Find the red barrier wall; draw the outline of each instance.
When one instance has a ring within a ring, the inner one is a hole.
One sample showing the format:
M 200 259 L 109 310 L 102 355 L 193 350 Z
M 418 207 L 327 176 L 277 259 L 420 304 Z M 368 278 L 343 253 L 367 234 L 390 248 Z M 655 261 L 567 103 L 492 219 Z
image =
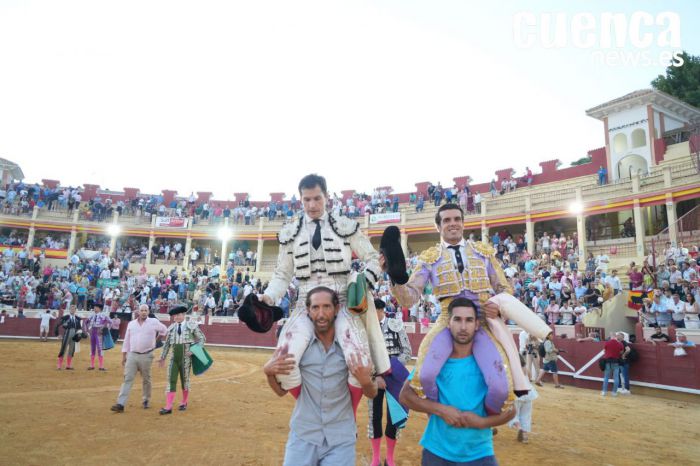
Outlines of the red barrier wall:
M 640 343 L 633 346 L 639 354 L 639 359 L 630 367 L 630 377 L 632 381 L 700 390 L 700 352 L 698 348 L 687 348 L 687 357 L 673 357 L 673 347 L 663 344 Z M 270 332 L 263 334 L 252 332 L 243 324 L 213 324 L 200 326 L 206 336 L 208 343 L 247 346 L 275 347 L 276 343 L 276 326 Z M 558 362 L 559 372 L 576 372 L 593 359 L 603 348 L 604 342 L 577 342 L 576 340 L 555 338 L 555 345 L 566 352 L 560 356 L 574 367 L 573 371 L 562 361 Z M 5 323 L 0 326 L 0 336 L 26 336 L 37 337 L 39 333 L 39 320 L 34 318 L 6 318 Z M 561 383 L 584 388 L 600 389 L 602 381 L 593 381 L 560 374 Z M 408 333 L 415 357 L 425 333 Z M 602 374 L 596 361 L 579 375 L 602 378 Z M 123 321 L 121 327 L 122 337 L 127 324 Z M 54 328 L 55 321 L 52 321 L 51 336 Z M 517 335 L 513 336 L 517 345 Z

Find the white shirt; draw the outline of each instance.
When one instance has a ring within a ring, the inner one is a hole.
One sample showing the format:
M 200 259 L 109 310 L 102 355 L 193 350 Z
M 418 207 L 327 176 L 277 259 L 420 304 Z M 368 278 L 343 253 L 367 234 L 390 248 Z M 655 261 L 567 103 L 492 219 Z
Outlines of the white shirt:
M 463 238 L 458 244 L 460 253 L 462 258 L 463 265 L 466 267 L 467 266 L 466 261 L 466 242 Z M 443 241 L 442 242 L 442 246 L 450 252 L 454 266 L 457 268 L 456 251 L 450 247 L 451 245 Z
M 48 327 L 51 320 L 56 318 L 51 314 L 49 313 L 45 313 L 40 315 L 41 322 L 40 325 L 42 327 Z
M 596 261 L 597 266 L 600 270 L 605 271 L 607 271 L 609 261 L 609 257 L 604 254 L 600 254 L 602 255 L 597 256 Z
M 610 286 L 615 290 L 620 290 L 621 286 L 619 277 L 610 275 L 606 277 L 606 283 L 611 285 Z
M 672 299 L 667 304 L 669 310 L 672 311 L 672 319 L 677 321 L 684 320 L 686 306 L 686 302 L 679 300 L 678 303 L 674 303 Z

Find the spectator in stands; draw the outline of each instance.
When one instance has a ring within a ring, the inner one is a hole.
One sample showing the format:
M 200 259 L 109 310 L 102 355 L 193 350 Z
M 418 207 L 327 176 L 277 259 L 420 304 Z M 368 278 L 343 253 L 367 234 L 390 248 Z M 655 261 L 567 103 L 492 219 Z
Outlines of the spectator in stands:
M 417 199 L 416 208 L 416 212 L 418 213 L 423 211 L 424 209 L 424 197 L 422 193 L 419 193 Z
M 671 313 L 671 320 L 673 324 L 678 328 L 685 328 L 685 313 L 687 302 L 681 301 L 679 296 L 676 292 L 675 294 L 673 294 L 670 302 L 667 302 L 669 312 Z
M 681 348 L 694 347 L 696 346 L 694 342 L 687 339 L 687 337 L 684 333 L 678 332 L 676 334 L 677 341 L 669 344 L 669 346 L 679 347 Z
M 598 175 L 598 184 L 601 186 L 606 184 L 607 176 L 607 169 L 603 166 L 601 164 L 597 173 Z
M 605 252 L 601 251 L 599 255 L 596 258 L 596 272 L 600 271 L 601 272 L 607 274 L 608 266 L 608 265 L 610 261 L 609 257 Z
M 686 294 L 687 304 L 686 302 L 685 317 L 685 328 L 690 329 L 700 329 L 700 305 L 697 301 L 695 295 L 691 292 Z
M 545 314 L 547 318 L 546 322 L 550 325 L 557 324 L 559 323 L 559 316 L 560 312 L 559 310 L 559 306 L 556 301 L 556 297 L 550 297 L 549 304 L 545 310 Z
M 644 277 L 642 273 L 639 271 L 634 262 L 631 262 L 629 270 L 627 274 L 629 278 L 630 284 L 630 290 L 637 290 L 641 289 L 643 285 L 643 281 Z
M 651 342 L 651 343 L 655 344 L 658 342 L 670 342 L 670 339 L 668 335 L 664 333 L 663 332 L 661 327 L 657 325 L 655 328 L 655 332 L 651 335 L 647 341 Z

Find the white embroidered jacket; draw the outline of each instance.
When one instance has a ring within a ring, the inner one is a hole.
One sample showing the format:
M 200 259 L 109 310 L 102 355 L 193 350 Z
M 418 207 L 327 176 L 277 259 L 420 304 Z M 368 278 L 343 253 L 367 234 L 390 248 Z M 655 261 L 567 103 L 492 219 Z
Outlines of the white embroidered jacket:
M 306 294 L 309 290 L 317 286 L 326 286 L 338 292 L 342 304 L 346 303 L 347 287 L 352 275 L 352 258 L 353 252 L 365 265 L 365 275 L 373 288 L 382 273 L 378 262 L 379 254 L 374 248 L 367 237 L 359 231 L 359 224 L 354 220 L 328 212 L 326 221 L 321 224 L 321 248 L 314 250 L 311 244 L 312 240 L 308 232 L 305 216 L 283 227 L 278 236 L 280 246 L 277 265 L 265 293 L 277 302 L 285 293 L 293 277 L 299 280 L 299 293 L 296 308 L 303 308 Z

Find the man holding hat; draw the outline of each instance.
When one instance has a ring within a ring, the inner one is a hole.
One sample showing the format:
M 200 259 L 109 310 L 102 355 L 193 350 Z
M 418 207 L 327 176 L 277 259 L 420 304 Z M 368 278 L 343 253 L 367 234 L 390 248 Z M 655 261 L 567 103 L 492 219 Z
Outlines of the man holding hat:
M 151 368 L 153 360 L 153 352 L 156 346 L 156 337 L 165 336 L 168 330 L 156 317 L 149 317 L 149 306 L 143 303 L 139 308 L 137 319 L 130 321 L 127 327 L 122 347 L 122 364 L 125 368 L 124 379 L 116 404 L 111 407 L 112 412 L 123 412 L 137 372 L 141 372 L 143 383 L 143 400 L 142 405 L 144 409 L 148 408 L 151 395 Z
M 328 195 L 325 177 L 312 174 L 303 177 L 298 186 L 305 215 L 284 226 L 278 235 L 280 245 L 277 265 L 262 300 L 267 306 L 274 306 L 286 293 L 292 280 L 295 276 L 299 285 L 296 305 L 280 336 L 277 347 L 294 356 L 296 365 L 289 374 L 280 374 L 276 377 L 284 390 L 288 390 L 296 399 L 301 391 L 301 376 L 298 368 L 299 362 L 314 336 L 314 330 L 305 305 L 307 293 L 322 285 L 338 293 L 340 308 L 335 325 L 345 357 L 349 361 L 353 354 L 362 358 L 365 364 L 370 356 L 376 373 L 380 374 L 390 370 L 389 360 L 379 326 L 373 311 L 374 303 L 368 290 L 363 296 L 371 298 L 366 301 L 365 312 L 359 311 L 354 316 L 348 309 L 348 290 L 350 286 L 364 290 L 366 286 L 374 288 L 382 272 L 378 262 L 379 255 L 366 236 L 359 231 L 360 226 L 355 220 L 326 211 Z M 348 384 L 354 409 L 362 396 L 361 386 L 351 375 Z M 364 274 L 354 273 L 352 267 L 353 255 L 364 263 Z M 239 313 L 246 314 L 246 305 Z
M 84 323 L 86 333 L 90 336 L 90 365 L 88 370 L 95 370 L 95 355 L 97 354 L 99 362 L 99 370 L 105 372 L 102 343 L 102 337 L 103 329 L 110 329 L 112 321 L 105 312 L 103 312 L 101 304 L 95 304 L 93 307 L 93 313 Z
M 78 341 L 80 340 L 81 326 L 81 319 L 76 314 L 76 306 L 72 303 L 69 308 L 69 314 L 63 315 L 60 322 L 56 327 L 55 334 L 58 336 L 59 328 L 63 328 L 64 332 L 60 349 L 58 356 L 57 369 L 61 370 L 66 351 L 68 352 L 66 359 L 66 370 L 73 370 L 72 364 L 72 360 L 75 350 L 76 336 Z
M 166 359 L 169 355 L 167 373 L 166 406 L 160 410 L 160 415 L 171 414 L 176 392 L 177 381 L 179 374 L 183 395 L 179 410 L 184 411 L 187 407 L 190 388 L 190 372 L 192 364 L 190 347 L 194 344 L 204 344 L 205 336 L 199 328 L 197 321 L 191 320 L 184 322 L 187 309 L 183 304 L 172 308 L 168 313 L 173 316 L 174 322 L 168 329 L 167 333 L 159 362 L 159 367 L 164 367 Z
M 532 387 L 520 367 L 518 349 L 503 319 L 512 320 L 531 335 L 543 339 L 552 331 L 533 312 L 512 296 L 512 288 L 496 258 L 494 248 L 484 243 L 464 239 L 464 216 L 461 208 L 455 204 L 445 204 L 438 209 L 434 222 L 442 240 L 437 245 L 422 252 L 407 284 L 394 283 L 390 290 L 401 306 L 410 307 L 419 301 L 427 284 L 432 284 L 433 295 L 438 298 L 443 309 L 454 299 L 465 298 L 477 304 L 476 315 L 485 321 L 476 333 L 474 341 L 474 356 L 489 385 L 488 395 L 486 399 L 487 410 L 491 413 L 498 413 L 512 403 L 516 396 L 524 394 Z M 415 372 L 410 385 L 420 397 L 437 401 L 439 393 L 436 378 L 452 353 L 453 341 L 448 330 L 449 318 L 448 313 L 443 312 L 420 344 Z M 381 257 L 380 264 L 389 271 L 394 264 L 385 257 Z

